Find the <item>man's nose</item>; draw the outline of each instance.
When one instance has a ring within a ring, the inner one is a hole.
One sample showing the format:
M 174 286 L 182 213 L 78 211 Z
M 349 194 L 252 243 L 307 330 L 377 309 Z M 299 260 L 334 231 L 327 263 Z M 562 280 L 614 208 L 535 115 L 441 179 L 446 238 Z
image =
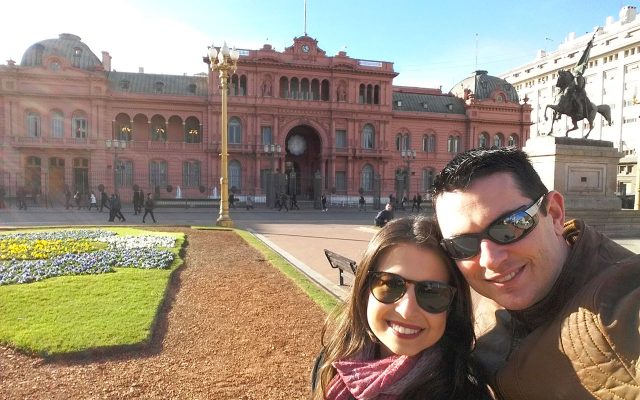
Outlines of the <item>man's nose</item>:
M 483 268 L 491 270 L 495 270 L 499 269 L 503 262 L 506 260 L 507 256 L 506 246 L 499 244 L 493 242 L 487 239 L 483 239 L 480 244 L 479 263 Z

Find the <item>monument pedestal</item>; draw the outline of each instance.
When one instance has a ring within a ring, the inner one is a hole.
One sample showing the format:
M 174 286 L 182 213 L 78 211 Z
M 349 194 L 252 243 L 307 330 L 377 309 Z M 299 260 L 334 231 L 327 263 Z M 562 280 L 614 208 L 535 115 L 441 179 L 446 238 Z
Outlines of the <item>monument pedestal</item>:
M 524 150 L 528 155 L 534 167 L 549 190 L 556 190 L 565 197 L 565 210 L 621 210 L 621 199 L 616 196 L 617 183 L 616 185 L 617 167 L 622 154 L 614 148 L 612 142 L 606 141 L 547 136 L 539 136 L 527 140 Z

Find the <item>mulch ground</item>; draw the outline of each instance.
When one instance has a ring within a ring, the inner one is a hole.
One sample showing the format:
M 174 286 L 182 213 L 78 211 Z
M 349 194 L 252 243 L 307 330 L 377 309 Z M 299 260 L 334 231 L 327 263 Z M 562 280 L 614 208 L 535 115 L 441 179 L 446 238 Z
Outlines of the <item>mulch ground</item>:
M 326 316 L 321 309 L 241 238 L 231 231 L 192 230 L 185 228 L 158 228 L 163 231 L 185 231 L 187 238 L 185 265 L 175 273 L 166 305 L 163 310 L 151 344 L 143 349 L 69 359 L 45 360 L 0 346 L 0 399 L 130 399 L 134 398 L 157 399 L 302 399 L 310 397 L 309 378 L 312 364 L 320 347 L 320 332 Z

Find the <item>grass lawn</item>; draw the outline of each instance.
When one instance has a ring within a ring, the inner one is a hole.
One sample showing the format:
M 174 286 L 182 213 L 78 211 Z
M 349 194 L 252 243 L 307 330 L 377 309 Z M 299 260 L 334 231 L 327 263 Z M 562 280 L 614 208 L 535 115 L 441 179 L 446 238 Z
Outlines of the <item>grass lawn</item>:
M 184 243 L 184 233 L 153 232 L 128 228 L 109 229 L 121 235 L 169 235 L 176 238 L 176 244 L 172 251 L 176 256 L 169 269 L 116 268 L 114 273 L 58 277 L 27 284 L 16 284 L 0 286 L 0 342 L 25 351 L 47 356 L 120 346 L 141 344 L 150 340 L 157 313 L 163 301 L 171 273 L 184 262 L 178 255 Z

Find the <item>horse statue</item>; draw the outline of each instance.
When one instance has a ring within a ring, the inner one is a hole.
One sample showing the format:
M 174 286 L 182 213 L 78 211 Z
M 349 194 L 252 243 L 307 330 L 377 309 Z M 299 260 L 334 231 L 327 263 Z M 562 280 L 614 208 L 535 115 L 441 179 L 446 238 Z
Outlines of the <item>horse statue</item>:
M 554 122 L 560 119 L 563 114 L 571 118 L 573 123 L 573 127 L 567 130 L 565 136 L 570 132 L 578 129 L 577 123 L 583 119 L 587 119 L 589 124 L 589 130 L 582 138 L 587 139 L 594 126 L 593 124 L 596 114 L 601 114 L 611 127 L 611 111 L 609 105 L 596 105 L 590 101 L 584 90 L 584 78 L 580 75 L 576 78 L 570 71 L 562 70 L 558 74 L 558 79 L 555 86 L 559 88 L 561 95 L 560 99 L 556 105 L 547 105 L 544 112 L 545 120 L 548 120 L 547 115 L 547 109 L 551 108 L 553 112 L 552 122 L 550 130 L 546 135 L 552 135 Z

